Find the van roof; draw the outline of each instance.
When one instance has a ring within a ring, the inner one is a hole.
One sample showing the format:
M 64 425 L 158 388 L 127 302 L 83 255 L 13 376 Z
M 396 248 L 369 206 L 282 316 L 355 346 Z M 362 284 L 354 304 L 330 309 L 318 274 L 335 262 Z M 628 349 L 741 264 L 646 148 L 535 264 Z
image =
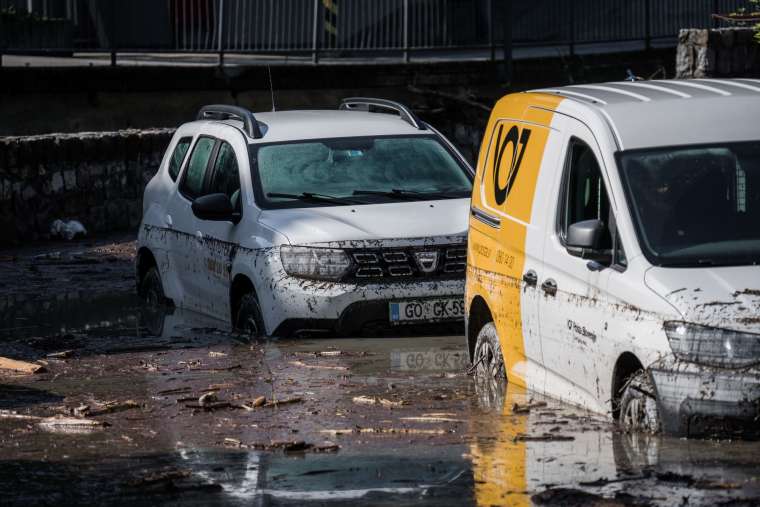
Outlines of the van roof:
M 527 93 L 538 93 L 562 96 L 594 111 L 609 125 L 621 150 L 657 147 L 760 140 L 760 79 L 693 79 L 689 80 L 666 80 L 586 84 L 534 90 Z

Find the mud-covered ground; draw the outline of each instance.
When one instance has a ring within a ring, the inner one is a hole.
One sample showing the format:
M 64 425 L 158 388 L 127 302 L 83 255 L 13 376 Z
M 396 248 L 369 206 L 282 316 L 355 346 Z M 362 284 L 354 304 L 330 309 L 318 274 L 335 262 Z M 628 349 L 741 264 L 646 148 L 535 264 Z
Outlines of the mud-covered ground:
M 179 310 L 167 313 L 142 310 L 133 294 L 133 245 L 126 236 L 91 243 L 55 244 L 0 253 L 0 356 L 41 363 L 45 370 L 30 374 L 0 372 L 0 505 L 74 504 L 186 504 L 293 505 L 334 503 L 348 505 L 755 505 L 760 503 L 760 443 L 697 441 L 624 435 L 604 420 L 568 406 L 511 388 L 502 393 L 477 384 L 468 376 L 462 336 L 281 340 L 253 343 L 231 333 L 225 324 Z M 89 423 L 65 424 L 59 416 L 85 418 Z

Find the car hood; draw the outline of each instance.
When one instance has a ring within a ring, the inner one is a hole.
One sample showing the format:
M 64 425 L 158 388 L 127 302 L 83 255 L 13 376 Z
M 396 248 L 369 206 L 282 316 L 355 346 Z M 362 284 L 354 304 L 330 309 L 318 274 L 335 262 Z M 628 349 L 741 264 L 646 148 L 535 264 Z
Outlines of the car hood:
M 644 275 L 647 286 L 674 306 L 688 322 L 743 331 L 760 332 L 760 266 L 740 266 L 736 267 L 692 268 L 652 268 Z
M 259 217 L 260 223 L 284 235 L 292 245 L 299 244 L 357 242 L 384 239 L 398 241 L 413 238 L 454 237 L 464 237 L 467 233 L 470 199 L 450 199 L 435 201 L 407 202 L 367 205 L 264 210 Z

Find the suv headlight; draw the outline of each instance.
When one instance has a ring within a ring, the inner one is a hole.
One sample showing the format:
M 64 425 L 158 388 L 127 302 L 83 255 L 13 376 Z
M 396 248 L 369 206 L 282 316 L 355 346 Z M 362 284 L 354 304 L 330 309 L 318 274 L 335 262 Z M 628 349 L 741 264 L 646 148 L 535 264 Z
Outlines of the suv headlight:
M 352 263 L 345 251 L 338 249 L 320 248 L 293 246 L 282 246 L 280 250 L 281 260 L 285 271 L 292 276 L 312 279 L 336 281 L 343 277 Z
M 673 352 L 677 358 L 698 364 L 723 367 L 744 367 L 760 362 L 760 335 L 729 330 L 676 321 L 671 321 L 664 324 L 664 329 Z

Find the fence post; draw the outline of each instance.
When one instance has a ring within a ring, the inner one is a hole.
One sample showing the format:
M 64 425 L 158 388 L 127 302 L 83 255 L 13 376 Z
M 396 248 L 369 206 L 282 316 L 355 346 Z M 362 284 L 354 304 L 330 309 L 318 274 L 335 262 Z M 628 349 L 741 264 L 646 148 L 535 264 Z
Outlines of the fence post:
M 404 0 L 403 5 L 403 36 L 404 58 L 404 62 L 408 63 L 410 59 L 409 50 L 409 0 Z
M 493 0 L 488 0 L 488 9 L 489 37 L 490 55 L 491 61 L 495 61 L 495 19 L 494 4 Z
M 648 52 L 651 48 L 652 30 L 651 24 L 652 22 L 651 13 L 651 0 L 645 0 L 645 48 Z
M 314 7 L 313 20 L 313 29 L 312 52 L 312 60 L 314 64 L 318 64 L 318 56 L 319 42 L 318 38 L 319 20 L 319 10 L 320 0 L 313 0 Z
M 570 10 L 569 15 L 570 37 L 570 55 L 573 56 L 575 55 L 575 45 L 576 41 L 575 34 L 576 31 L 575 26 L 575 2 L 568 2 L 569 8 Z
M 513 32 L 512 28 L 513 18 L 512 0 L 504 0 L 504 7 L 503 21 L 504 29 L 504 61 L 506 82 L 507 86 L 511 85 L 512 80 L 513 48 Z
M 223 42 L 224 13 L 224 4 L 225 0 L 219 0 L 219 10 L 218 33 L 218 63 L 219 67 L 223 67 L 224 63 Z
M 719 14 L 719 0 L 713 0 L 712 5 L 713 6 L 712 10 L 713 10 L 712 14 Z M 711 16 L 712 20 L 712 28 L 716 29 L 717 28 L 719 27 L 719 20 L 716 18 Z

